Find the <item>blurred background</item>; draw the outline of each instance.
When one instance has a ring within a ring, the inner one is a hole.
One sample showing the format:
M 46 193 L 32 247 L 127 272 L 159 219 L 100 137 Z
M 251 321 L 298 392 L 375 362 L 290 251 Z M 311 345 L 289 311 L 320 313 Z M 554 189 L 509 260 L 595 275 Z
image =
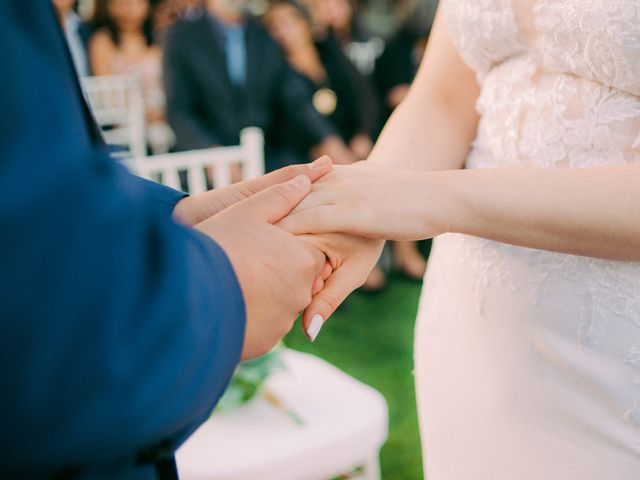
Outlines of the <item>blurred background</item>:
M 366 159 L 386 120 L 405 97 L 423 55 L 438 0 L 52 0 L 67 38 L 76 69 L 108 142 L 132 158 L 238 145 L 245 128 L 258 127 L 264 140 L 264 171 L 270 171 L 288 164 L 307 162 L 322 154 L 329 154 L 337 165 Z M 397 242 L 389 246 L 362 289 L 354 293 L 327 324 L 315 344 L 310 344 L 297 327 L 285 341 L 287 347 L 312 353 L 383 393 L 389 407 L 389 437 L 381 452 L 382 479 L 422 479 L 421 457 L 413 385 L 413 326 L 429 248 L 429 243 Z M 101 116 L 99 103 L 105 99 L 95 95 L 107 79 L 131 79 L 126 106 L 137 105 L 139 118 Z M 216 187 L 215 173 L 208 169 L 208 187 Z M 241 170 L 231 171 L 231 181 L 243 178 Z

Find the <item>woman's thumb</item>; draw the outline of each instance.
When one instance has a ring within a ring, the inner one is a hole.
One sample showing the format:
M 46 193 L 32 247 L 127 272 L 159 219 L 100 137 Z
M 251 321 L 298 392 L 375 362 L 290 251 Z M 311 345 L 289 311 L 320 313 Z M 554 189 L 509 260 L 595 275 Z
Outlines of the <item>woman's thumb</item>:
M 361 285 L 355 285 L 347 269 L 342 268 L 335 271 L 326 281 L 323 289 L 313 297 L 312 301 L 303 313 L 302 324 L 303 329 L 310 340 L 314 342 L 322 327 L 326 321 L 344 301 L 351 292 Z

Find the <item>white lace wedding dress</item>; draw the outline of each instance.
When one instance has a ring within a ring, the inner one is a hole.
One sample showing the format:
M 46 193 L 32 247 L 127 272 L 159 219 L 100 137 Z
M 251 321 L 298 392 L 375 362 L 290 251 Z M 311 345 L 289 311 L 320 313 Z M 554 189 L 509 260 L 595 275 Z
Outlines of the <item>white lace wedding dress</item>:
M 415 347 L 417 392 L 426 480 L 640 480 L 640 263 L 609 261 L 516 247 L 469 236 L 449 234 L 435 239 L 418 318 Z M 477 106 L 481 118 L 477 134 L 466 168 L 498 168 L 516 166 L 547 168 L 579 168 L 640 161 L 640 0 L 442 0 L 444 22 L 464 61 L 475 71 L 482 90 Z

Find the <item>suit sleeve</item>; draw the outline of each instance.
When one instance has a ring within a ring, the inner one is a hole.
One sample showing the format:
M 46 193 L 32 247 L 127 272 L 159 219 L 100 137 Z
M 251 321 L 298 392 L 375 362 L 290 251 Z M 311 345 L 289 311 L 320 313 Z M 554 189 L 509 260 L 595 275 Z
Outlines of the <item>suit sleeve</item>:
M 0 161 L 0 387 L 0 475 L 9 478 L 44 477 L 54 470 L 135 461 L 138 453 L 159 443 L 174 448 L 206 418 L 222 394 L 240 357 L 245 325 L 245 309 L 241 289 L 228 258 L 219 246 L 203 235 L 175 224 L 167 213 L 177 194 L 158 190 L 156 200 L 149 199 L 149 188 L 112 162 L 106 154 L 91 145 L 71 77 L 53 15 L 48 16 L 39 0 L 0 4 L 0 46 L 10 67 L 0 78 L 0 142 L 4 148 Z
M 197 104 L 198 100 L 194 94 L 196 88 L 189 63 L 189 44 L 185 40 L 181 23 L 177 25 L 168 34 L 165 43 L 163 57 L 163 75 L 167 104 L 167 116 L 169 123 L 176 135 L 178 148 L 184 150 L 208 148 L 221 143 L 213 132 L 202 123 Z
M 185 193 L 151 181 L 138 177 L 134 177 L 134 181 L 137 181 L 142 189 L 144 189 L 144 196 L 155 203 L 156 208 L 164 211 L 167 216 L 171 216 L 178 202 L 189 195 Z

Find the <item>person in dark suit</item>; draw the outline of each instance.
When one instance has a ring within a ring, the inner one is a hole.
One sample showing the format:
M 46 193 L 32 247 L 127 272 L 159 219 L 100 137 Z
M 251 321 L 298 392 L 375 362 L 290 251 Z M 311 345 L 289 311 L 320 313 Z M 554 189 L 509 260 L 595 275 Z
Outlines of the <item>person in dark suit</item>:
M 83 98 L 62 33 L 51 6 L 40 0 L 0 3 L 0 47 L 10 68 L 0 78 L 0 141 L 4 149 L 0 162 L 0 437 L 0 479 L 98 479 L 143 480 L 176 475 L 172 452 L 210 413 L 225 388 L 239 360 L 265 353 L 285 334 L 322 283 L 320 272 L 326 270 L 325 256 L 303 240 L 273 226 L 310 191 L 312 181 L 332 168 L 328 159 L 282 171 L 240 185 L 192 197 L 134 177 L 108 156 Z
M 91 27 L 86 23 L 82 19 L 76 12 L 77 0 L 52 0 L 52 2 L 64 31 L 76 70 L 79 76 L 87 76 L 91 74 L 90 63 L 88 57 L 88 45 L 92 32 Z
M 314 155 L 329 154 L 336 163 L 351 163 L 354 159 L 331 124 L 315 110 L 309 99 L 308 86 L 288 65 L 280 49 L 259 23 L 243 14 L 245 0 L 207 0 L 205 10 L 196 18 L 179 21 L 167 35 L 165 42 L 164 71 L 168 119 L 176 134 L 177 148 L 183 150 L 238 144 L 241 129 L 248 126 L 257 126 L 265 132 L 267 169 L 271 170 L 283 165 L 301 160 L 279 140 L 281 129 L 286 128 L 308 144 L 316 146 Z

